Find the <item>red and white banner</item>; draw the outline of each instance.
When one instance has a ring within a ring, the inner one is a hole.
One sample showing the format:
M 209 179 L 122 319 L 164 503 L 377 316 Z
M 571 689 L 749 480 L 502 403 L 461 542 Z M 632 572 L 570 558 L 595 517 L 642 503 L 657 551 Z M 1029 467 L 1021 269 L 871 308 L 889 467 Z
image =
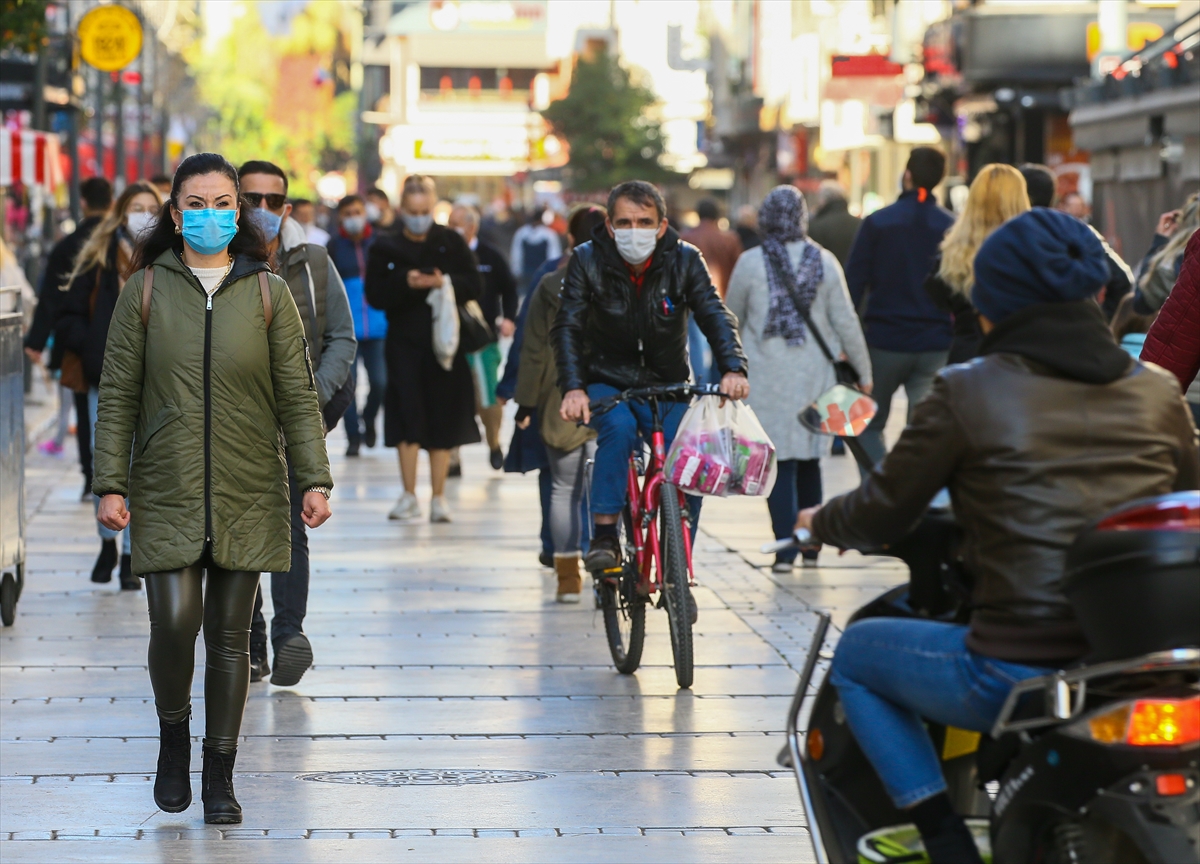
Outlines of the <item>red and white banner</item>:
M 58 137 L 50 133 L 28 130 L 0 130 L 0 186 L 9 186 L 18 181 L 26 185 L 39 185 L 52 190 L 63 182 Z

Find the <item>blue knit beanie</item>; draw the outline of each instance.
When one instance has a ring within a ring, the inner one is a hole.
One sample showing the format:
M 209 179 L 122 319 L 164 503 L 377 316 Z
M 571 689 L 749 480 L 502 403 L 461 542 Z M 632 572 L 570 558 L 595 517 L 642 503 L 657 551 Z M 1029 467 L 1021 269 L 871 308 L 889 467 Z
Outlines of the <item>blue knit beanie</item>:
M 1057 211 L 1038 207 L 1008 221 L 990 235 L 977 252 L 974 262 L 974 285 L 971 298 L 976 309 L 993 323 L 997 323 L 1028 306 L 1045 303 L 1078 301 L 1094 296 L 1109 279 L 1108 261 L 1102 242 L 1093 230 L 1078 219 Z

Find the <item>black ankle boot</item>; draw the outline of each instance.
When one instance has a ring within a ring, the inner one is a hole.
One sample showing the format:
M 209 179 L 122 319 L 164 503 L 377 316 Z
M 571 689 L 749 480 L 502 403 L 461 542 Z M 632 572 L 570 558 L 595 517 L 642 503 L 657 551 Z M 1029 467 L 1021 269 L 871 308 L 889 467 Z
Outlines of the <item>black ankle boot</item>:
M 187 810 L 192 801 L 190 782 L 190 751 L 191 743 L 189 718 L 174 724 L 168 723 L 160 718 L 160 750 L 154 789 L 154 799 L 157 806 L 165 812 L 176 813 Z
M 123 554 L 120 559 L 119 577 L 120 581 L 120 586 L 122 590 L 131 590 L 135 591 L 140 590 L 141 586 L 140 579 L 132 573 L 131 556 Z
M 209 824 L 236 824 L 242 822 L 242 810 L 234 795 L 233 782 L 233 770 L 236 757 L 236 747 L 230 752 L 216 751 L 205 745 L 203 749 L 202 793 L 205 822 Z
M 102 540 L 102 547 L 91 576 L 91 581 L 98 583 L 109 583 L 112 578 L 112 572 L 118 561 L 118 554 L 115 540 Z

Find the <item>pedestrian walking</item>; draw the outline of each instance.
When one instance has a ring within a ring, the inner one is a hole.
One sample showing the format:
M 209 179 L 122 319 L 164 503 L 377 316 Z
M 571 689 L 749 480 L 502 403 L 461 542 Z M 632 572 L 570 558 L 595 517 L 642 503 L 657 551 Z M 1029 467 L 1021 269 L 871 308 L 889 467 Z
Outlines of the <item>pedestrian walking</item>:
M 354 334 L 357 342 L 356 357 L 351 366 L 352 396 L 344 414 L 344 426 L 348 441 L 347 457 L 358 456 L 362 445 L 372 449 L 377 443 L 376 418 L 383 401 L 387 379 L 384 351 L 387 328 L 387 316 L 367 303 L 363 287 L 368 252 L 377 235 L 368 218 L 365 199 L 357 195 L 348 195 L 339 202 L 337 209 L 339 226 L 327 246 L 329 256 L 344 284 L 354 324 Z M 360 362 L 367 376 L 369 388 L 360 423 L 357 401 L 358 366 Z
M 512 271 L 510 256 L 513 238 L 520 225 L 519 220 L 509 207 L 504 197 L 498 197 L 485 209 L 479 231 L 481 239 L 500 252 Z
M 556 600 L 561 603 L 578 603 L 581 595 L 580 554 L 584 530 L 583 509 L 587 462 L 595 453 L 595 431 L 564 420 L 558 410 L 562 401 L 550 332 L 559 309 L 562 285 L 567 269 L 567 263 L 543 278 L 528 300 L 529 309 L 516 390 L 517 424 L 524 429 L 535 422 L 546 448 L 552 482 L 549 511 L 554 563 L 557 579 Z M 606 214 L 602 207 L 588 206 L 575 211 L 568 223 L 568 242 L 572 248 L 583 238 L 591 237 L 594 231 L 603 229 Z
M 944 235 L 953 223 L 953 215 L 939 206 L 932 192 L 945 175 L 945 155 L 934 147 L 913 148 L 902 179 L 904 190 L 897 201 L 865 218 L 851 250 L 845 273 L 852 301 L 861 314 L 870 355 L 878 412 L 859 440 L 873 463 L 878 463 L 887 452 L 883 436 L 895 390 L 905 387 L 910 413 L 929 391 L 937 371 L 945 365 L 953 334 L 950 314 L 939 309 L 922 289 Z
M 102 498 L 98 518 L 111 531 L 132 527 L 132 569 L 146 580 L 150 622 L 149 669 L 160 726 L 160 750 L 153 797 L 158 808 L 175 814 L 190 806 L 190 716 L 196 635 L 203 625 L 206 651 L 202 796 L 206 823 L 238 823 L 243 815 L 233 789 L 233 771 L 249 680 L 249 632 L 260 571 L 285 571 L 290 563 L 289 496 L 284 457 L 292 466 L 305 523 L 314 529 L 329 517 L 330 477 L 314 380 L 305 350 L 303 326 L 287 285 L 269 271 L 264 237 L 240 200 L 237 172 L 220 154 L 202 153 L 185 158 L 174 175 L 171 196 L 151 234 L 138 245 L 132 265 L 134 271 L 113 312 L 100 387 L 95 443 L 95 492 Z
M 369 224 L 378 232 L 384 232 L 392 230 L 395 225 L 396 219 L 395 212 L 391 204 L 389 196 L 381 189 L 377 187 L 371 187 L 367 192 L 365 198 L 365 211 Z
M 518 287 L 522 298 L 526 297 L 535 285 L 533 279 L 536 272 L 545 262 L 561 257 L 562 251 L 559 235 L 549 227 L 554 217 L 553 212 L 547 209 L 538 209 L 531 214 L 526 223 L 519 228 L 513 236 L 510 255 L 511 268 L 518 280 Z
M 1101 241 L 1108 260 L 1109 278 L 1102 292 L 1097 298 L 1105 312 L 1106 318 L 1112 320 L 1121 301 L 1132 289 L 1133 273 L 1123 259 L 1110 245 L 1100 232 L 1086 220 L 1080 220 L 1088 225 Z M 1025 180 L 1031 207 L 1055 208 L 1058 203 L 1056 174 L 1048 166 L 1036 163 L 1026 163 L 1019 169 Z
M 758 245 L 761 241 L 757 229 L 757 210 L 750 204 L 738 207 L 735 229 L 745 251 Z
M 24 340 L 25 351 L 33 362 L 39 363 L 52 335 L 69 279 L 80 251 L 112 206 L 113 192 L 111 184 L 103 177 L 92 177 L 79 184 L 83 218 L 75 229 L 52 247 L 43 272 L 33 319 Z M 74 388 L 62 384 L 60 375 L 59 397 L 63 409 L 74 403 L 76 417 L 76 436 L 79 460 L 84 479 L 81 500 L 91 500 L 92 464 L 90 436 L 87 432 L 92 426 L 86 385 L 78 381 Z M 64 349 L 56 340 L 51 346 L 47 367 L 50 371 L 61 372 Z M 67 432 L 65 414 L 69 412 L 60 409 L 59 427 L 55 439 L 58 446 L 42 452 L 58 453 Z
M 798 413 L 836 383 L 834 368 L 810 330 L 816 327 L 834 357 L 845 354 L 859 376 L 861 390 L 872 392 L 872 372 L 866 343 L 835 255 L 806 236 L 807 208 L 803 195 L 794 186 L 778 186 L 767 195 L 757 216 L 762 245 L 743 253 L 733 272 L 725 302 L 739 322 L 739 330 L 751 371 L 749 403 L 776 448 L 779 474 L 767 504 L 776 538 L 791 537 L 799 510 L 822 503 L 821 459 L 830 454 L 833 439 L 808 432 L 796 419 Z M 774 571 L 789 572 L 800 550 L 806 563 L 815 563 L 819 545 L 777 552 Z
M 483 282 L 467 242 L 451 229 L 433 223 L 432 209 L 437 200 L 433 179 L 423 175 L 410 175 L 404 182 L 400 205 L 401 230 L 380 237 L 370 250 L 365 281 L 366 298 L 371 305 L 386 312 L 388 320 L 387 343 L 388 385 L 385 397 L 385 445 L 397 447 L 404 492 L 388 515 L 389 519 L 411 521 L 423 516 L 416 494 L 418 456 L 422 448 L 429 453 L 432 491 L 430 519 L 437 524 L 452 521 L 444 493 L 452 448 L 481 441 L 474 417 L 474 385 L 465 354 L 460 350 L 448 371 L 441 366 L 434 351 L 429 290 L 442 287 L 443 276 L 449 276 L 459 305 L 479 298 Z
M 77 435 L 88 437 L 94 445 L 96 410 L 110 324 L 118 298 L 131 271 L 135 246 L 142 234 L 152 227 L 162 205 L 161 193 L 151 184 L 139 181 L 127 186 L 108 215 L 96 227 L 80 251 L 60 304 L 54 339 L 73 361 L 74 373 L 86 390 L 89 405 L 84 416 L 90 421 L 87 427 L 77 427 Z M 119 560 L 119 579 L 122 590 L 140 590 L 140 581 L 133 575 L 129 531 L 115 532 L 97 522 L 102 547 L 90 577 L 93 583 L 109 583 Z M 98 510 L 100 499 L 93 495 L 93 506 Z M 123 539 L 119 557 L 117 538 Z
M 1009 165 L 994 163 L 983 167 L 972 182 L 964 208 L 942 242 L 924 284 L 925 290 L 937 307 L 952 314 L 954 333 L 947 363 L 962 363 L 978 356 L 983 337 L 976 311 L 969 300 L 974 281 L 974 257 L 986 238 L 1006 221 L 1030 209 L 1026 180 L 1018 170 Z
M 744 249 L 737 232 L 722 229 L 719 224 L 720 211 L 716 202 L 711 199 L 702 199 L 697 206 L 697 214 L 700 220 L 697 226 L 681 233 L 681 238 L 697 247 L 704 257 L 713 281 L 720 295 L 724 297 L 733 268 Z
M 305 237 L 305 242 L 323 247 L 330 241 L 330 234 L 316 223 L 316 205 L 312 200 L 296 198 L 291 201 L 291 218 L 303 230 Z
M 1142 360 L 1160 365 L 1174 373 L 1183 390 L 1196 424 L 1200 427 L 1200 378 L 1196 377 L 1200 369 L 1200 232 L 1193 232 L 1185 248 L 1179 277 L 1148 332 L 1141 355 Z
M 323 245 L 306 241 L 305 229 L 291 218 L 291 208 L 287 200 L 288 179 L 284 171 L 273 163 L 257 160 L 244 163 L 238 171 L 242 197 L 250 208 L 248 214 L 267 242 L 268 266 L 286 281 L 303 326 L 305 347 L 326 429 L 333 425 L 354 396 L 349 382 L 356 351 L 354 328 L 346 290 Z M 301 506 L 303 487 L 297 486 L 295 472 L 289 462 L 291 510 L 291 565 L 271 571 L 271 593 L 274 612 L 269 633 L 275 662 L 268 663 L 266 619 L 263 614 L 261 587 L 256 594 L 251 632 L 251 681 L 259 681 L 271 673 L 271 684 L 294 687 L 314 661 L 311 643 L 302 628 L 306 614 L 310 572 L 307 536 Z M 336 401 L 341 408 L 330 408 Z
M 815 242 L 832 253 L 842 269 L 846 267 L 850 251 L 863 219 L 850 213 L 844 190 L 836 180 L 825 180 L 820 184 L 817 194 L 817 209 L 810 221 L 808 228 L 808 237 Z
M 1193 193 L 1181 209 L 1165 213 L 1160 216 L 1151 246 L 1136 270 L 1136 288 L 1134 309 L 1140 314 L 1156 313 L 1165 302 L 1180 274 L 1187 244 L 1200 226 L 1200 193 Z
M 503 418 L 503 406 L 498 401 L 496 392 L 502 357 L 498 338 L 511 338 L 515 332 L 519 299 L 515 280 L 502 254 L 479 237 L 480 215 L 474 208 L 466 205 L 456 205 L 449 214 L 448 227 L 460 234 L 476 257 L 482 285 L 482 292 L 479 301 L 485 320 L 494 328 L 495 339 L 483 349 L 467 356 L 474 379 L 476 398 L 476 414 L 483 423 L 492 469 L 503 469 L 504 456 L 500 439 L 500 429 Z

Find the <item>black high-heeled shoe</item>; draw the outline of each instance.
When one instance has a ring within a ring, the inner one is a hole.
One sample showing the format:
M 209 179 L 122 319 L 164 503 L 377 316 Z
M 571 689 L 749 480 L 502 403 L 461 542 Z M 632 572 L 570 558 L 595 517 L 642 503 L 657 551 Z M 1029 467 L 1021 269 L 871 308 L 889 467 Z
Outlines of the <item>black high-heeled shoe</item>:
M 118 553 L 115 539 L 110 540 L 102 540 L 102 547 L 92 572 L 91 581 L 97 583 L 109 583 L 112 578 L 112 572 L 118 561 Z
M 202 798 L 204 809 L 204 821 L 208 824 L 237 824 L 242 822 L 242 809 L 235 798 L 232 779 L 236 753 L 236 748 L 228 752 L 215 750 L 206 745 L 203 747 Z
M 160 717 L 160 748 L 154 790 L 154 801 L 161 810 L 171 813 L 184 812 L 192 803 L 192 794 L 190 783 L 190 718 L 174 724 L 165 722 Z

